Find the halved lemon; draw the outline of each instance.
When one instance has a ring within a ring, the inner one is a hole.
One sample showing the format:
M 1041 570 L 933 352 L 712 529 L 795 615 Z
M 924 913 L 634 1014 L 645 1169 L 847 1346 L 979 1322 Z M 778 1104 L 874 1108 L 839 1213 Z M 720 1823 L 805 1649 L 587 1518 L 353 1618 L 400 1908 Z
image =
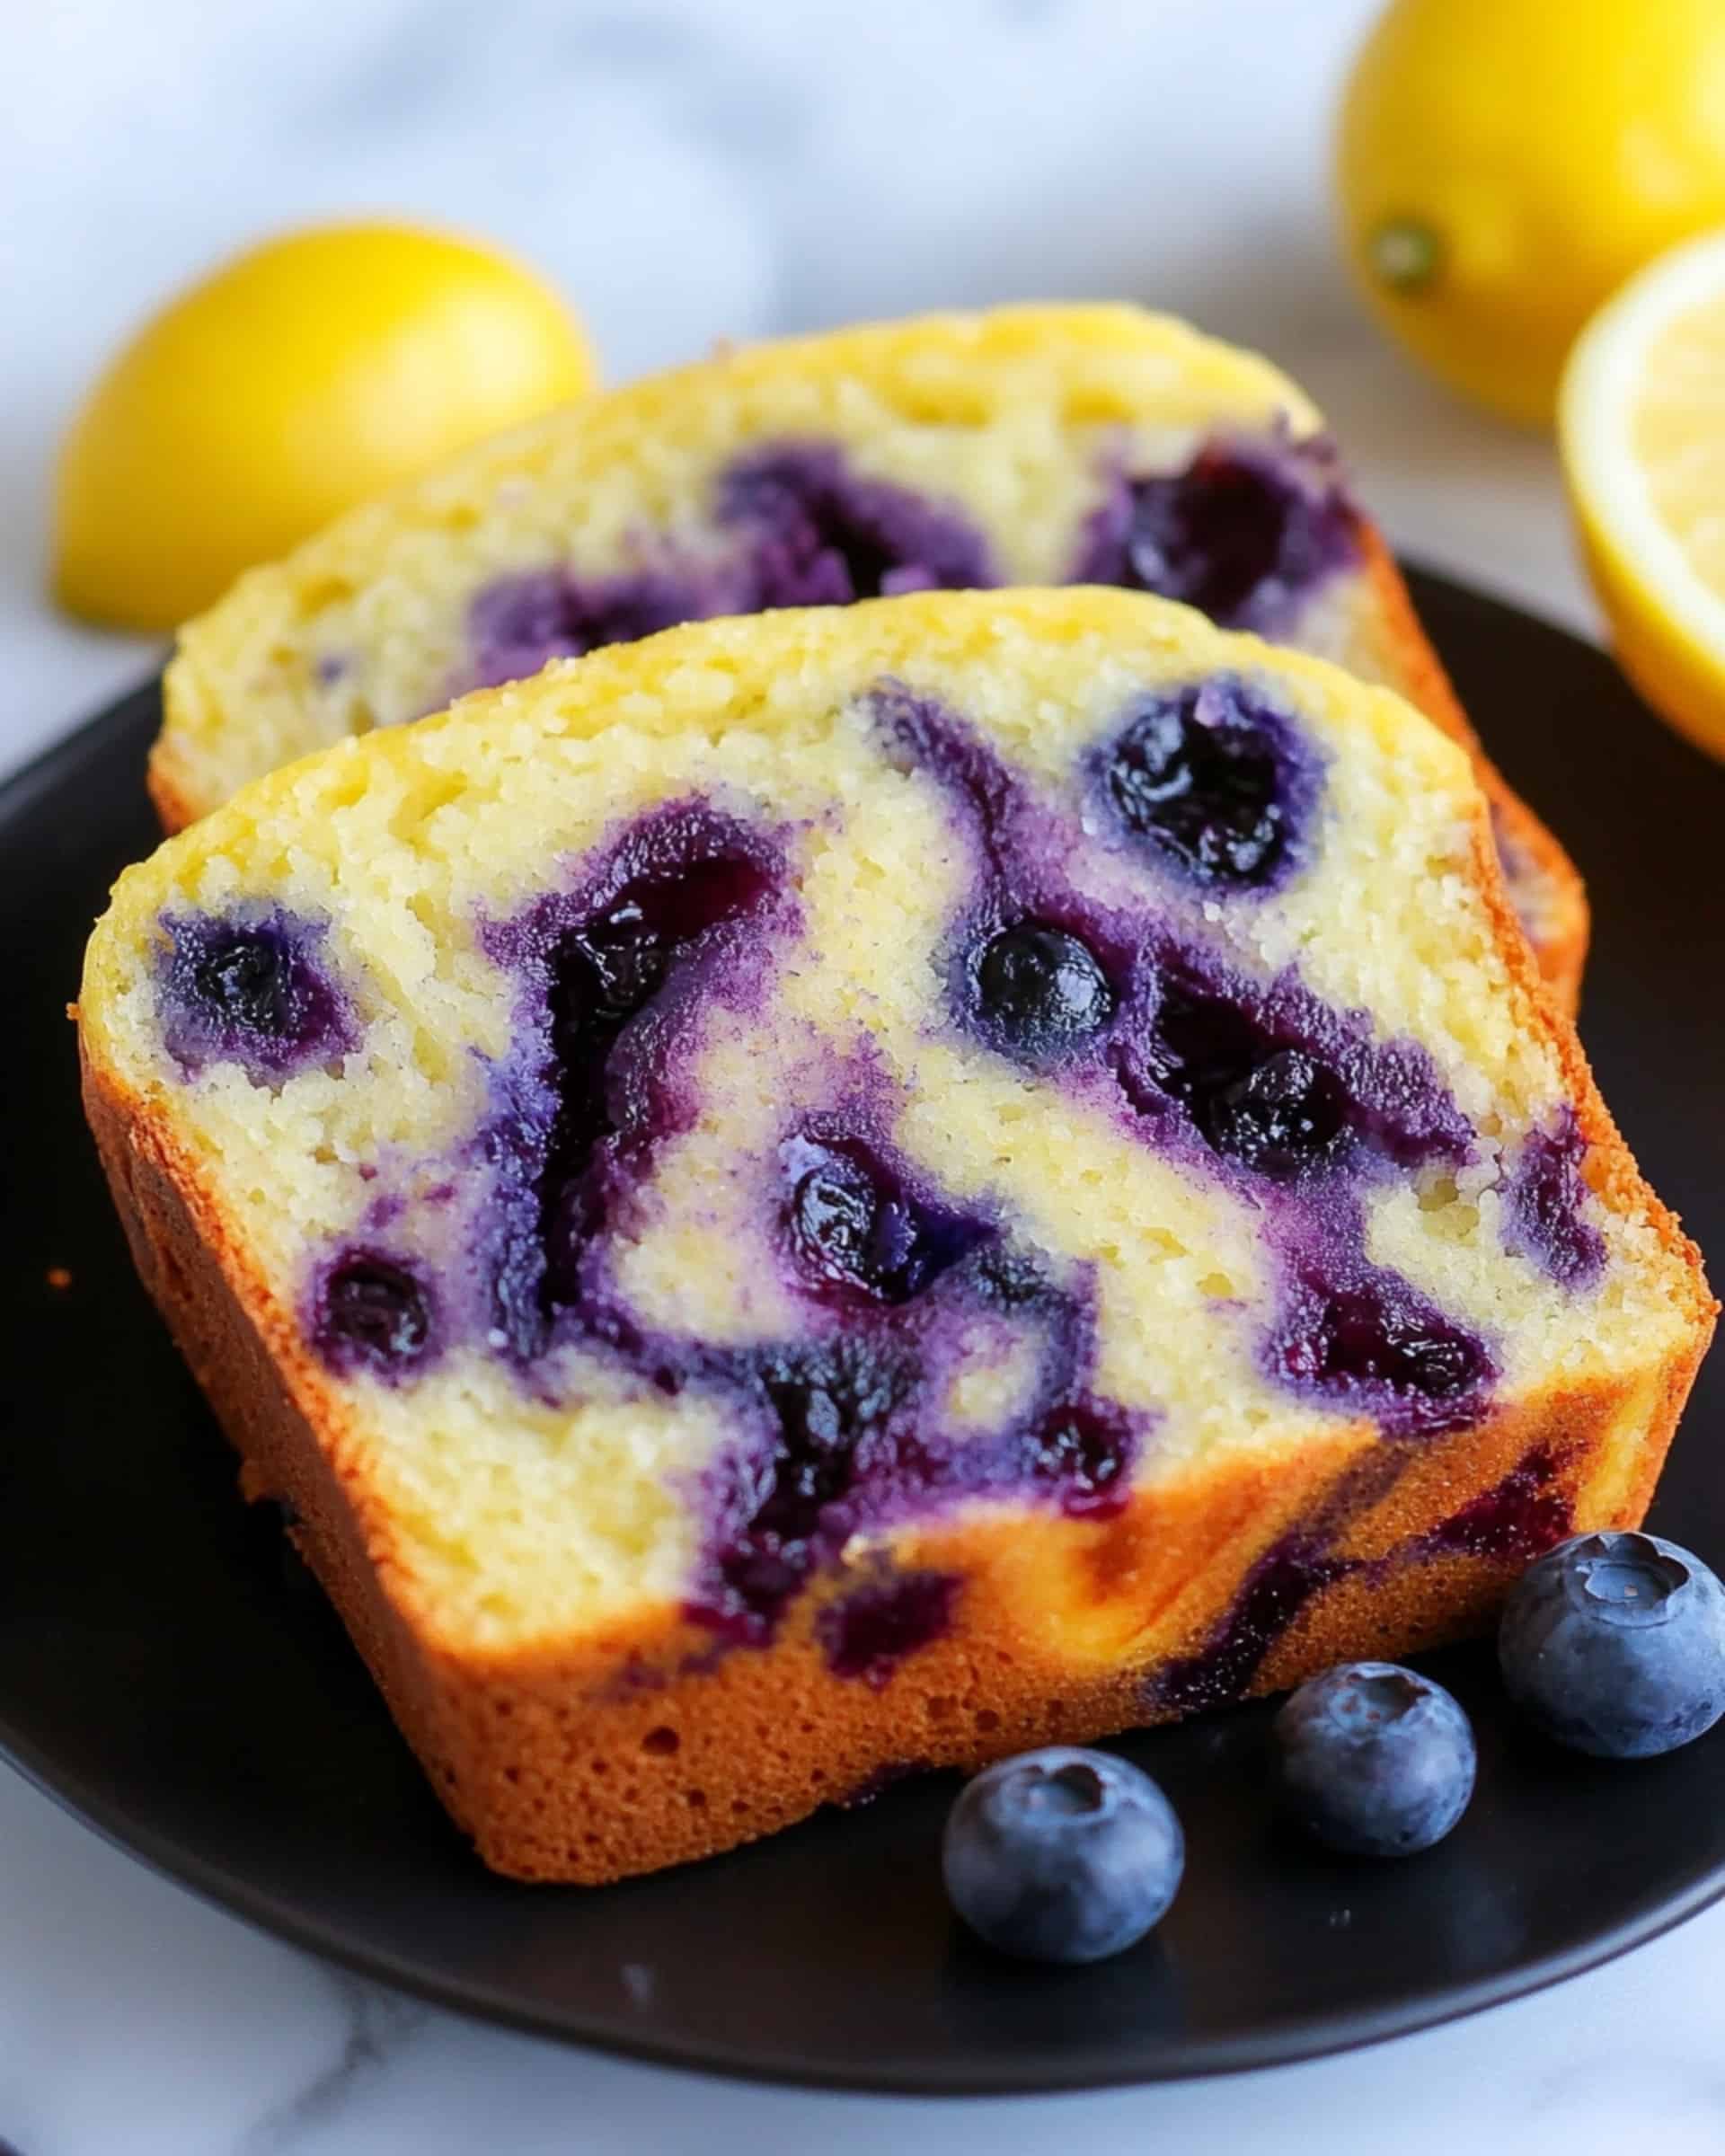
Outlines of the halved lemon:
M 1631 279 L 1589 323 L 1567 362 L 1559 401 L 1560 446 L 1584 555 L 1624 670 L 1656 710 L 1715 755 L 1725 757 L 1725 230 L 1673 249 Z

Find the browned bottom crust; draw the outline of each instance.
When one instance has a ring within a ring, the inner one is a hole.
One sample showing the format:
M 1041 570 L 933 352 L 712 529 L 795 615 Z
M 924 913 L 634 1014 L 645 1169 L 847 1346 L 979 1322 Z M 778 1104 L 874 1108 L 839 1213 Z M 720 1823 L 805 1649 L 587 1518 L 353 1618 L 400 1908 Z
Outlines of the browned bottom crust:
M 243 1460 L 243 1488 L 292 1507 L 295 1540 L 332 1596 L 443 1801 L 491 1868 L 522 1878 L 597 1883 L 703 1856 L 774 1831 L 903 1765 L 975 1765 L 1033 1744 L 1089 1738 L 1228 1698 L 1281 1687 L 1341 1658 L 1400 1655 L 1482 1626 L 1527 1557 L 1564 1533 L 1641 1520 L 1712 1326 L 1636 1384 L 1582 1386 L 1508 1405 L 1456 1436 L 1391 1448 L 1360 1427 L 1329 1432 L 1290 1458 L 1243 1460 L 1140 1489 L 1119 1517 L 1092 1522 L 1031 1513 L 931 1526 L 899 1560 L 959 1578 L 951 1629 L 878 1683 L 834 1675 L 817 1646 L 809 1596 L 771 1648 L 715 1651 L 711 1636 L 670 1610 L 632 1630 L 536 1652 L 452 1653 L 415 1630 L 394 1574 L 390 1537 L 338 1428 L 314 1429 L 296 1399 L 299 1343 L 260 1330 L 247 1272 L 162 1126 L 86 1065 L 85 1104 L 139 1271 Z M 1289 1584 L 1303 1564 L 1311 1580 L 1304 1601 Z

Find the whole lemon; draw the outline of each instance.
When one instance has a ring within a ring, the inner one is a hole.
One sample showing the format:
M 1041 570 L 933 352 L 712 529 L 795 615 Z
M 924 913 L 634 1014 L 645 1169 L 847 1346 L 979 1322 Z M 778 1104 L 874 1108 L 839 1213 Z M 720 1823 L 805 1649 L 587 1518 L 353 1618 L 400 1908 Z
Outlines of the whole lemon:
M 1548 422 L 1564 357 L 1584 322 L 1624 278 L 1676 241 L 1725 219 L 1725 0 L 1393 0 L 1359 51 L 1342 99 L 1335 177 L 1349 264 L 1382 323 L 1453 386 L 1516 420 Z
M 450 234 L 398 224 L 362 223 L 309 229 L 270 240 L 222 266 L 147 323 L 102 376 L 79 411 L 63 445 L 58 477 L 53 571 L 57 595 L 72 611 L 113 626 L 166 630 L 214 601 L 243 568 L 282 552 L 353 502 L 397 484 L 474 440 L 589 392 L 597 380 L 591 349 L 579 323 L 551 287 L 504 254 Z

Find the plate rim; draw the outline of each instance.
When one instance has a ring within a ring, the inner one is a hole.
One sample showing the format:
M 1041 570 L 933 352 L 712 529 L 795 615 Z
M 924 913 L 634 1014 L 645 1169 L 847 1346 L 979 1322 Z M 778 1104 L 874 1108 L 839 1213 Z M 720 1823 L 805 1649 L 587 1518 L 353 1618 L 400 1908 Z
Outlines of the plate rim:
M 381 1948 L 364 1947 L 146 1827 L 130 1823 L 74 1774 L 58 1772 L 0 1709 L 0 1762 L 104 1842 L 213 1908 L 314 1957 L 470 2020 L 668 2070 L 746 2084 L 916 2099 L 1074 2094 L 1230 2076 L 1348 2054 L 1508 2005 L 1598 1968 L 1668 1933 L 1725 1898 L 1725 1857 L 1685 1888 L 1568 1950 L 1542 1955 L 1504 1972 L 1384 2009 L 1291 2019 L 1269 2033 L 1185 2040 L 1189 2054 L 1179 2063 L 1144 2063 L 1117 2072 L 1087 2062 L 1066 2074 L 1039 2063 L 1021 2078 L 996 2071 L 970 2080 L 960 2072 L 933 2084 L 908 2069 L 768 2068 L 721 2044 L 688 2038 L 675 2047 L 619 2030 L 579 2033 L 549 2012 L 535 2013 L 473 1980 L 456 1990 Z
M 1473 1980 L 1443 1984 L 1381 2007 L 1340 2010 L 1291 2019 L 1253 2032 L 1175 2039 L 1166 2058 L 1143 2055 L 1113 2067 L 1087 2054 L 1068 2071 L 1043 2057 L 1019 2074 L 996 2061 L 986 2074 L 920 2066 L 768 2063 L 727 2042 L 695 2036 L 672 2039 L 637 2033 L 626 2025 L 577 2028 L 549 2007 L 541 2011 L 483 1979 L 447 1979 L 301 1907 L 146 1823 L 21 1729 L 0 1701 L 0 1762 L 102 1841 L 201 1901 L 298 1950 L 466 2019 L 680 2072 L 751 2084 L 916 2099 L 1075 2093 L 1216 2078 L 1340 2055 L 1473 2016 L 1588 1973 L 1665 1935 L 1725 1898 L 1725 1852 L 1680 1886 L 1580 1941 Z M 162 686 L 158 668 L 0 779 L 0 826 L 28 811 L 34 796 L 63 781 Z M 1609 663 L 1600 645 L 1537 608 L 1404 556 L 1409 581 L 1461 605 L 1508 615 Z

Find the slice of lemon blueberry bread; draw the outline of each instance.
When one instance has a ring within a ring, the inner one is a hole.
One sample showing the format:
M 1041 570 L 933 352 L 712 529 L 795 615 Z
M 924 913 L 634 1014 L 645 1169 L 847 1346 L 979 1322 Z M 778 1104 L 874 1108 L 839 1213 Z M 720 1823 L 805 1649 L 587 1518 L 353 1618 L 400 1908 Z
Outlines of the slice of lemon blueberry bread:
M 167 681 L 165 725 L 152 763 L 152 790 L 167 826 L 177 829 L 267 770 L 333 740 L 440 709 L 460 692 L 532 674 L 550 659 L 639 637 L 684 620 L 939 588 L 1094 582 L 1148 590 L 1197 605 L 1216 620 L 1314 650 L 1402 692 L 1475 755 L 1517 912 L 1562 999 L 1574 1004 L 1588 928 L 1581 882 L 1554 839 L 1485 763 L 1376 529 L 1351 498 L 1317 413 L 1296 385 L 1260 359 L 1128 306 L 1064 306 L 942 316 L 750 348 L 592 401 L 471 453 L 411 490 L 348 516 L 281 564 L 250 574 L 218 607 L 184 629 Z
M 702 1854 L 774 1828 L 906 1762 L 967 1762 L 1225 1702 L 1345 1657 L 1393 1655 L 1478 1623 L 1528 1558 L 1571 1531 L 1639 1520 L 1712 1323 L 1698 1259 L 1626 1154 L 1509 913 L 1468 759 L 1396 696 L 1150 597 L 1096 591 L 938 594 L 683 627 L 464 701 L 447 716 L 349 742 L 259 782 L 124 876 L 91 944 L 80 1010 L 89 1113 L 144 1276 L 244 1458 L 250 1489 L 280 1500 L 450 1809 L 495 1867 L 523 1876 L 595 1881 Z

